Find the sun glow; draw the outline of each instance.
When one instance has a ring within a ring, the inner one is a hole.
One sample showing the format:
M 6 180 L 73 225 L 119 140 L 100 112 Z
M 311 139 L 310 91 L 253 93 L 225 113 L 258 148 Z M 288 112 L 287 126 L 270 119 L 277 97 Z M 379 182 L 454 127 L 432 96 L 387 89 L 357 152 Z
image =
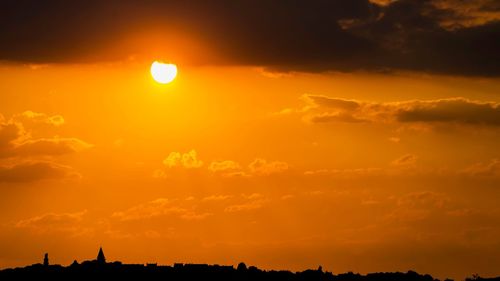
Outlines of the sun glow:
M 154 80 L 159 83 L 163 84 L 167 84 L 173 81 L 177 75 L 177 66 L 174 64 L 168 64 L 162 63 L 158 61 L 154 61 L 151 66 L 151 74 Z

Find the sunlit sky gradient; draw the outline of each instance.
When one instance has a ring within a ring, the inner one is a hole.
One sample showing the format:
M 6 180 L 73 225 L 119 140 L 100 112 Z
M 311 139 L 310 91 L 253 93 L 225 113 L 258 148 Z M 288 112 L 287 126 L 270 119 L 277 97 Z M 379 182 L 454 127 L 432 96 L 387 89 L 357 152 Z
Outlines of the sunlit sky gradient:
M 0 85 L 0 268 L 38 263 L 47 251 L 53 264 L 93 258 L 102 245 L 108 259 L 132 263 L 157 262 L 164 265 L 179 262 L 235 264 L 241 261 L 263 268 L 300 270 L 320 266 L 332 272 L 419 271 L 440 278 L 463 278 L 477 272 L 482 276 L 500 275 L 500 143 L 500 68 L 492 63 L 499 54 L 489 53 L 500 37 L 481 41 L 487 47 L 462 46 L 461 30 L 468 35 L 483 27 L 498 35 L 498 9 L 484 12 L 494 1 L 471 1 L 467 19 L 458 1 L 430 1 L 429 7 L 412 0 L 394 1 L 351 1 L 368 6 L 369 15 L 346 12 L 348 16 L 333 16 L 332 22 L 339 22 L 332 37 L 356 34 L 362 23 L 382 49 L 363 53 L 366 47 L 351 53 L 345 45 L 337 48 L 343 55 L 342 64 L 322 47 L 336 41 L 320 39 L 329 31 L 309 32 L 311 44 L 281 49 L 289 35 L 267 45 L 254 45 L 270 35 L 249 37 L 243 42 L 230 40 L 238 31 L 258 34 L 246 25 L 260 12 L 251 10 L 223 34 L 210 33 L 225 20 L 200 17 L 205 12 L 170 1 L 186 18 L 171 23 L 168 30 L 153 1 L 148 1 L 129 24 L 120 21 L 134 9 L 90 1 L 80 15 L 96 15 L 87 26 L 71 16 L 70 26 L 79 23 L 77 34 L 67 35 L 68 25 L 42 34 L 47 40 L 29 37 L 31 30 L 43 30 L 40 23 L 54 28 L 62 19 L 45 16 L 76 8 L 50 0 L 45 4 L 3 4 L 10 16 L 0 30 L 1 48 Z M 435 52 L 417 50 L 421 45 L 411 43 L 421 18 L 402 22 L 410 12 L 436 24 L 419 31 L 435 36 L 457 36 L 456 53 L 445 59 L 446 47 Z M 171 84 L 156 84 L 149 71 L 154 59 L 178 64 L 178 75 Z M 403 22 L 388 42 L 374 33 L 390 23 L 377 24 L 390 14 L 393 24 Z M 310 27 L 299 9 L 282 5 L 283 11 L 292 10 L 289 25 Z M 473 59 L 452 61 L 462 48 L 474 52 Z M 396 53 L 404 55 L 366 62 L 365 57 Z M 117 10 L 115 20 L 98 17 L 107 9 Z M 429 66 L 406 59 L 406 48 Z M 332 1 L 331 9 L 341 12 L 345 1 Z M 225 15 L 232 11 L 222 9 L 223 0 L 214 9 Z M 317 6 L 296 1 L 314 7 L 302 13 L 316 15 Z M 122 38 L 113 42 L 100 29 Z M 15 36 L 15 22 L 22 22 L 18 30 L 23 36 Z M 36 50 L 18 47 L 30 41 Z M 451 11 L 455 17 L 428 12 Z M 93 26 L 109 22 L 97 31 Z M 421 9 L 405 10 L 397 5 Z M 150 21 L 143 20 L 151 12 Z

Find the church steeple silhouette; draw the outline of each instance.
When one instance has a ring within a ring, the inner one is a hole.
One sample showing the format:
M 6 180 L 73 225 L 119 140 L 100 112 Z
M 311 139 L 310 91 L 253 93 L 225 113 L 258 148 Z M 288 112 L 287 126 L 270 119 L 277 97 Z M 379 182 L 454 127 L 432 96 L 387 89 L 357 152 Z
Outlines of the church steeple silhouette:
M 106 262 L 106 260 L 101 246 L 98 253 L 97 259 L 96 259 L 99 264 L 105 264 Z

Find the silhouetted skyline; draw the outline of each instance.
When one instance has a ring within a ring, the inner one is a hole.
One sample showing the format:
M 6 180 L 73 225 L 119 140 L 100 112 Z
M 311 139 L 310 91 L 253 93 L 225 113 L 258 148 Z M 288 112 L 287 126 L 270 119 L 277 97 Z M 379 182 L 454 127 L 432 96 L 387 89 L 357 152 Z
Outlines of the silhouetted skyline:
M 316 269 L 310 269 L 303 271 L 293 272 L 285 270 L 261 270 L 254 266 L 248 266 L 241 261 L 236 268 L 232 265 L 176 263 L 172 265 L 160 265 L 156 263 L 138 264 L 124 264 L 119 261 L 107 262 L 101 246 L 95 260 L 87 260 L 80 263 L 76 260 L 70 265 L 66 267 L 49 263 L 48 253 L 44 254 L 43 262 L 20 268 L 0 270 L 0 279 L 5 280 L 18 280 L 28 278 L 51 278 L 47 280 L 71 280 L 84 278 L 101 279 L 107 279 L 120 278 L 140 280 L 194 280 L 198 281 L 207 280 L 216 280 L 220 281 L 233 280 L 259 281 L 263 280 L 282 281 L 296 280 L 305 281 L 383 281 L 440 281 L 428 274 L 421 275 L 414 271 L 410 270 L 405 273 L 399 272 L 371 273 L 364 275 L 357 274 L 352 272 L 336 274 L 328 271 L 324 271 L 321 265 Z M 482 280 L 499 281 L 500 277 L 494 278 L 482 278 L 476 273 L 464 279 L 466 281 L 478 281 Z M 454 281 L 449 278 L 444 281 Z

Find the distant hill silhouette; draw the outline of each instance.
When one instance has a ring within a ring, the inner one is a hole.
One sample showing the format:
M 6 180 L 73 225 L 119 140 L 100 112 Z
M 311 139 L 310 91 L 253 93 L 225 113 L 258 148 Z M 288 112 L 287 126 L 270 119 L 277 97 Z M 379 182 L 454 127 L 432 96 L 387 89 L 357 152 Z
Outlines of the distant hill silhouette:
M 439 281 L 428 274 L 421 275 L 413 271 L 389 273 L 373 273 L 365 275 L 356 274 L 351 272 L 335 275 L 330 272 L 324 272 L 320 266 L 317 270 L 307 270 L 300 272 L 261 270 L 253 266 L 247 267 L 244 263 L 240 263 L 236 268 L 232 266 L 200 264 L 188 264 L 176 263 L 172 266 L 152 264 L 123 264 L 119 261 L 111 262 L 106 262 L 103 250 L 100 248 L 96 259 L 79 263 L 75 260 L 72 264 L 66 267 L 59 265 L 50 265 L 48 254 L 44 256 L 43 263 L 35 264 L 21 268 L 5 269 L 0 271 L 0 280 L 184 280 L 203 281 L 207 280 L 226 281 L 346 281 Z M 500 281 L 500 277 L 487 279 L 475 275 L 465 281 Z

